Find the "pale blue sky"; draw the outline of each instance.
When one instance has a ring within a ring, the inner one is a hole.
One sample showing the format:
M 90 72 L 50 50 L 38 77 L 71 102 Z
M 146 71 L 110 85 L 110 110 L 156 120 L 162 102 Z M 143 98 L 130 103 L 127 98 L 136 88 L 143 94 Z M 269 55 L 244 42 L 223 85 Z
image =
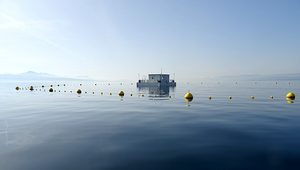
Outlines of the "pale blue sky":
M 194 0 L 108 0 L 104 1 L 72 0 L 25 0 L 0 0 L 0 74 L 7 73 L 21 73 L 31 70 L 37 72 L 45 72 L 57 75 L 73 77 L 86 75 L 95 79 L 104 79 L 108 80 L 121 79 L 137 80 L 138 74 L 159 73 L 162 67 L 164 73 L 176 74 L 176 80 L 182 80 L 205 77 L 230 76 L 249 74 L 263 74 L 300 73 L 300 1 L 254 0 L 232 0 L 208 1 Z

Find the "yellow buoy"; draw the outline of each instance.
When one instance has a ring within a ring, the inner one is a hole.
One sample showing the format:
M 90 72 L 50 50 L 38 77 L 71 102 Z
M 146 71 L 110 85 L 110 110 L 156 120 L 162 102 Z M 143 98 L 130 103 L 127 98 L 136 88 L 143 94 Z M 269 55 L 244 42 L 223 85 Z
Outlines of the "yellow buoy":
M 237 84 L 237 83 L 238 82 L 234 83 Z
M 94 92 L 91 93 L 94 94 Z
M 289 101 L 286 102 L 290 103 L 295 103 L 293 101 L 289 100 Z
M 186 99 L 193 99 L 193 95 L 191 93 L 187 93 L 184 97 Z
M 154 95 L 155 98 L 158 96 Z
M 56 90 L 53 91 L 56 92 Z
M 286 83 L 289 84 L 290 84 L 290 82 Z
M 255 83 L 256 85 L 256 82 Z
M 119 94 L 119 96 L 124 96 L 124 92 L 122 91 L 120 91 Z
M 286 97 L 287 100 L 294 100 L 295 98 L 295 94 L 291 92 L 287 94 Z
M 31 91 L 34 90 L 33 86 L 30 86 L 30 89 Z
M 209 100 L 211 100 L 211 96 L 209 96 Z
M 277 84 L 277 82 L 274 83 Z
M 132 94 L 129 95 L 132 96 Z
M 88 93 L 86 92 L 85 92 L 86 94 Z
M 103 92 L 101 92 L 101 95 L 103 95 Z
M 254 96 L 251 96 L 251 99 L 254 99 Z
M 79 89 L 77 91 L 78 94 L 81 94 L 82 91 Z
M 144 94 L 142 94 L 142 97 L 144 97 Z
M 273 96 L 270 96 L 271 99 L 273 99 Z
M 232 99 L 231 95 L 230 97 L 229 95 L 229 99 Z
M 49 92 L 53 92 L 53 89 L 51 88 L 50 87 Z
M 169 95 L 169 98 L 171 98 L 171 95 Z
M 112 95 L 112 93 L 109 94 Z
M 72 93 L 72 91 L 69 92 Z
M 203 82 L 199 83 L 202 84 L 202 83 Z

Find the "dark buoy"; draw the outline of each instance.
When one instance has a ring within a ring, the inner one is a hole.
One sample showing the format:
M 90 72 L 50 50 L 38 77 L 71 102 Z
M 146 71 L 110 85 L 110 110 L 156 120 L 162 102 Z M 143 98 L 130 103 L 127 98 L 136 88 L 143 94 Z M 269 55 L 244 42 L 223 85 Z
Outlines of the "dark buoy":
M 18 86 L 14 89 L 19 90 L 20 88 Z
M 49 92 L 53 92 L 53 89 L 51 88 L 50 87 Z
M 34 90 L 33 86 L 30 86 L 30 90 L 33 91 Z
M 79 90 L 78 88 L 77 93 L 80 94 L 81 92 L 80 88 Z

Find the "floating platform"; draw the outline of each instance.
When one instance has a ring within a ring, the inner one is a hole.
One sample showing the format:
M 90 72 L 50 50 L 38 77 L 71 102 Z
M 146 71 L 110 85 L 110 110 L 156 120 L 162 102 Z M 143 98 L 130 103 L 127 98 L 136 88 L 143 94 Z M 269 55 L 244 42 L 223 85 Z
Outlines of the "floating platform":
M 148 79 L 146 79 L 138 80 L 137 85 L 137 87 L 150 87 L 157 86 L 155 87 L 164 86 L 168 86 L 172 87 L 176 86 L 176 84 L 175 80 L 171 80 L 169 74 L 148 74 Z

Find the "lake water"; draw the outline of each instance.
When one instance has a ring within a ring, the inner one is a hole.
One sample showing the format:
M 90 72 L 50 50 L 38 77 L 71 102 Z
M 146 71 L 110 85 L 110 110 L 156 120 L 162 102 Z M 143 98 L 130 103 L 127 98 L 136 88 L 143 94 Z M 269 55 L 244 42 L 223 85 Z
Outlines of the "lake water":
M 0 168 L 4 170 L 12 170 L 16 169 L 29 170 L 40 169 L 47 170 L 54 169 L 117 170 L 128 169 L 132 170 L 175 169 L 300 169 L 300 106 L 298 97 L 300 93 L 299 82 L 280 82 L 276 83 L 265 81 L 255 83 L 251 81 L 237 82 L 210 82 L 196 83 L 178 82 L 176 88 L 137 88 L 135 83 L 118 83 L 84 82 L 1 82 L 0 89 Z M 184 95 L 189 91 L 193 94 L 194 98 L 191 102 L 186 102 Z M 288 101 L 285 96 L 288 92 L 293 92 L 296 96 L 296 100 Z M 15 90 L 16 86 L 27 88 L 32 85 L 38 90 Z M 117 93 L 122 90 L 126 94 L 121 98 Z M 51 83 L 55 92 L 49 93 Z M 76 93 L 77 89 L 82 89 L 81 95 Z M 45 88 L 40 87 L 45 84 Z

